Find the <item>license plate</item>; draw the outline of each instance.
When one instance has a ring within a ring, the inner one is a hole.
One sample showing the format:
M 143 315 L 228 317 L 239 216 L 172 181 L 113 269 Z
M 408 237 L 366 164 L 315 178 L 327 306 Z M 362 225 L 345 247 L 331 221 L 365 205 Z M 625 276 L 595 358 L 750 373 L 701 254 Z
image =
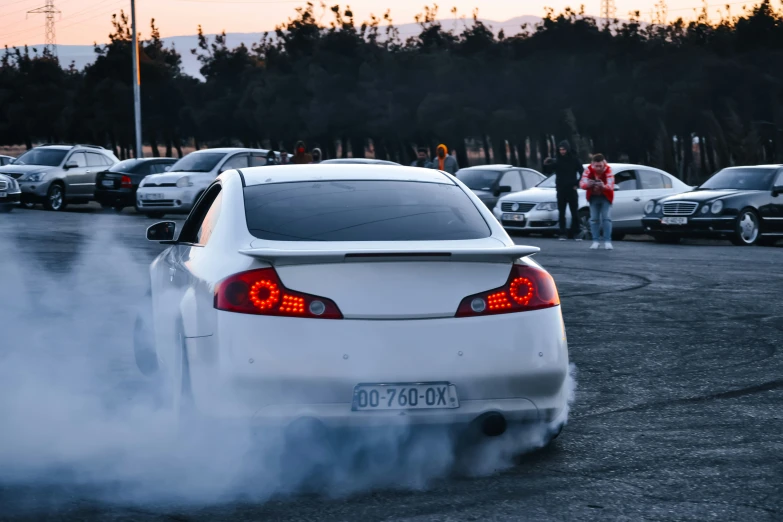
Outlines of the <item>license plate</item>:
M 505 221 L 511 221 L 524 222 L 526 218 L 524 214 L 503 214 L 502 216 L 502 220 Z
M 107 187 L 113 187 L 114 185 L 114 180 L 102 180 L 101 185 Z
M 685 225 L 688 221 L 688 217 L 662 217 L 662 224 L 673 225 Z
M 4 198 L 7 197 L 7 193 L 3 191 L 0 191 L 0 198 Z
M 164 194 L 160 193 L 150 193 L 148 194 L 144 194 L 142 195 L 142 199 L 153 200 L 157 200 L 164 199 Z
M 432 383 L 371 384 L 359 384 L 354 389 L 352 409 L 354 411 L 412 410 L 417 409 L 451 409 L 460 407 L 455 385 L 445 382 Z

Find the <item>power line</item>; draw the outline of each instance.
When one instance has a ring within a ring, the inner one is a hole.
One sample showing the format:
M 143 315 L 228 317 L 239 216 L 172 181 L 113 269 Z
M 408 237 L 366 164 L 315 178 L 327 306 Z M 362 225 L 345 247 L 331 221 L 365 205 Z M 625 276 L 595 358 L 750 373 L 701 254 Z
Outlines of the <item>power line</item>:
M 46 5 L 32 10 L 28 11 L 29 14 L 46 14 L 44 53 L 55 58 L 57 56 L 54 15 L 62 13 L 54 7 L 54 0 L 46 0 Z
M 601 0 L 600 16 L 603 18 L 606 23 L 616 18 L 616 5 L 615 0 Z

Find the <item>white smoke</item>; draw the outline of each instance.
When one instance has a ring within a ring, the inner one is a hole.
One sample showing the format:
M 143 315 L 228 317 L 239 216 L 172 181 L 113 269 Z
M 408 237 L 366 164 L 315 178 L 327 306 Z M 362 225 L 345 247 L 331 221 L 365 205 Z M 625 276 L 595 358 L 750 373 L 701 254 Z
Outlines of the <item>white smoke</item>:
M 192 420 L 178 425 L 154 381 L 143 377 L 135 367 L 132 350 L 132 331 L 137 307 L 143 302 L 148 276 L 147 258 L 107 237 L 96 237 L 80 247 L 78 233 L 52 248 L 44 261 L 31 254 L 28 242 L 38 239 L 20 236 L 0 250 L 0 276 L 4 289 L 0 300 L 0 484 L 62 484 L 86 487 L 95 498 L 110 502 L 200 504 L 232 500 L 263 501 L 277 495 L 313 491 L 329 496 L 342 496 L 377 488 L 426 488 L 434 480 L 456 472 L 481 476 L 512 465 L 514 455 L 541 447 L 551 426 L 525 431 L 511 430 L 458 455 L 455 451 L 456 439 L 445 430 L 415 431 L 406 426 L 374 430 L 360 435 L 348 433 L 326 434 L 306 424 L 288 434 L 246 426 L 221 427 Z M 574 365 L 568 377 L 570 406 L 575 394 Z M 557 422 L 568 420 L 566 410 Z M 71 253 L 79 247 L 81 255 Z

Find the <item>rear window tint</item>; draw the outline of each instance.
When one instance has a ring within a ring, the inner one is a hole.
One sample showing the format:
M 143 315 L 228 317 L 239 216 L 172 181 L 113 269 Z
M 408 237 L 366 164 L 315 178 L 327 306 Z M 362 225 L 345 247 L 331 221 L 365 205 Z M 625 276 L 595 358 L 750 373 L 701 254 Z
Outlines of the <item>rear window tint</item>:
M 471 199 L 458 186 L 432 183 L 369 180 L 365 181 L 326 181 L 265 184 L 247 187 L 244 192 L 247 223 L 250 232 L 257 238 L 284 241 L 383 241 L 456 240 L 484 238 L 490 236 L 490 229 Z

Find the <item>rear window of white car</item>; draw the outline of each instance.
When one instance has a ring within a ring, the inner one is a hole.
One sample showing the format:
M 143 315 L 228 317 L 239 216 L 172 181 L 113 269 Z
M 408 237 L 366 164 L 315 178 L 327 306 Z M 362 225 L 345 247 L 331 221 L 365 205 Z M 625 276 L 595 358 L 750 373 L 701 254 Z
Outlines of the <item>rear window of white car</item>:
M 395 241 L 483 239 L 491 234 L 489 227 L 472 201 L 457 185 L 400 181 L 362 181 L 330 181 L 274 183 L 251 186 L 244 190 L 247 223 L 250 233 L 261 239 L 287 241 Z

